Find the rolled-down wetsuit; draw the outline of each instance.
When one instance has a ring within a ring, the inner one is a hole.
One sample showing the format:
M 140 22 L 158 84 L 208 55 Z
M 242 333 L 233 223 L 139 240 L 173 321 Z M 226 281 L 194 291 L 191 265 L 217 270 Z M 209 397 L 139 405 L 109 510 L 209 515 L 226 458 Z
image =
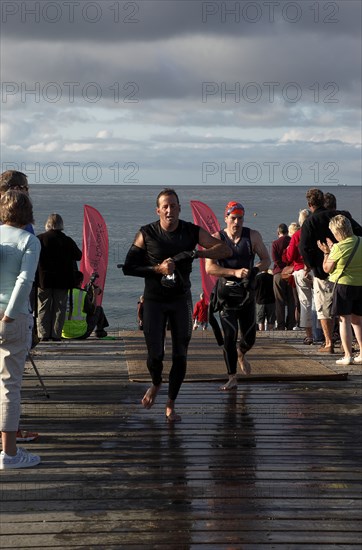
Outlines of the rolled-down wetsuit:
M 255 291 L 250 289 L 246 289 L 242 282 L 238 279 L 234 277 L 226 278 L 226 285 L 223 285 L 222 302 L 219 315 L 223 331 L 224 341 L 223 353 L 229 376 L 237 373 L 237 345 L 242 353 L 245 353 L 253 347 L 256 337 L 256 312 Z M 218 261 L 219 265 L 227 268 L 236 269 L 244 268 L 252 269 L 254 262 L 254 256 L 250 236 L 250 229 L 243 226 L 241 237 L 237 245 L 232 241 L 224 230 L 220 231 L 220 235 L 223 241 L 227 243 L 233 251 L 232 257 Z M 236 288 L 233 288 L 233 284 L 240 288 L 240 299 L 236 298 Z M 237 344 L 238 329 L 240 329 L 240 339 Z M 228 287 L 232 295 L 228 299 Z
M 162 275 L 155 273 L 152 267 L 161 263 L 166 259 L 184 251 L 192 251 L 196 246 L 199 240 L 199 226 L 180 220 L 177 228 L 174 232 L 163 231 L 159 221 L 141 227 L 140 231 L 144 239 L 145 249 L 133 245 L 128 252 L 123 268 L 123 274 L 137 276 L 145 278 L 143 321 L 143 329 L 148 352 L 147 365 L 153 384 L 157 386 L 162 382 L 162 378 L 166 322 L 170 327 L 172 342 L 172 364 L 169 379 L 169 398 L 175 401 L 185 376 L 187 361 L 187 352 L 192 332 L 192 307 L 190 275 L 192 268 L 192 260 L 191 256 L 176 263 L 175 282 L 165 286 L 162 281 Z

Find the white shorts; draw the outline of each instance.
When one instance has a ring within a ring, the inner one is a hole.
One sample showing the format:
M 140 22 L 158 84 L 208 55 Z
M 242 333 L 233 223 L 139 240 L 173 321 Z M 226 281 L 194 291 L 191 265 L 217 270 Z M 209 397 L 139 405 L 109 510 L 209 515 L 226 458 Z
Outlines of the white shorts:
M 333 291 L 334 283 L 328 280 L 329 279 L 324 280 L 314 277 L 313 282 L 313 294 L 316 312 L 319 320 L 327 319 L 332 319 L 331 309 L 332 305 L 333 297 Z

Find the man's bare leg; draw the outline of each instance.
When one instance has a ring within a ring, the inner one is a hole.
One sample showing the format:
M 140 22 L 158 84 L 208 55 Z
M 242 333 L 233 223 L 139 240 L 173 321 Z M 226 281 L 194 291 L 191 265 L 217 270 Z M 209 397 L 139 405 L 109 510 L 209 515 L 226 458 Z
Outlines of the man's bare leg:
M 166 420 L 171 423 L 177 422 L 181 421 L 181 416 L 175 413 L 175 402 L 174 400 L 168 399 L 166 405 L 165 416 L 166 414 Z
M 157 386 L 156 386 L 152 384 L 151 386 L 146 392 L 141 402 L 143 406 L 147 409 L 149 409 L 154 405 L 156 397 L 160 388 L 161 388 L 161 384 Z
M 251 371 L 251 366 L 249 362 L 246 358 L 246 354 L 242 352 L 238 349 L 237 351 L 238 355 L 238 363 L 242 373 L 245 375 L 250 375 Z
M 325 339 L 325 347 L 328 348 L 333 348 L 332 336 L 333 330 L 333 321 L 330 319 L 320 319 L 320 321 L 323 332 Z

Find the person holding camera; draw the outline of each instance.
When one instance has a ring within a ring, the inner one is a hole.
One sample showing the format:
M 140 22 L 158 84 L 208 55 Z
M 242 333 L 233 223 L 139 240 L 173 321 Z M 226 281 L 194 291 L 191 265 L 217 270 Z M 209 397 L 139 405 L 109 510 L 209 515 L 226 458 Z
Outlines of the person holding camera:
M 76 271 L 75 276 L 75 288 L 69 289 L 68 294 L 67 310 L 62 332 L 62 338 L 69 339 L 85 339 L 89 337 L 94 330 L 97 338 L 103 338 L 107 336 L 105 329 L 109 325 L 102 306 L 96 305 L 96 297 L 103 291 L 95 284 L 95 280 L 99 277 L 98 273 L 93 273 L 89 282 L 84 289 L 81 288 L 84 277 L 82 271 Z
M 168 320 L 172 339 L 172 363 L 169 379 L 168 399 L 166 405 L 166 418 L 168 422 L 176 422 L 182 419 L 175 411 L 175 402 L 186 373 L 187 352 L 192 332 L 192 305 L 190 276 L 193 258 L 198 257 L 219 259 L 227 257 L 232 254 L 228 246 L 213 237 L 202 228 L 189 222 L 179 219 L 180 207 L 178 196 L 175 190 L 167 188 L 159 193 L 156 202 L 156 210 L 159 220 L 141 227 L 126 257 L 123 269 L 124 274 L 145 278 L 143 321 L 143 329 L 148 352 L 147 365 L 153 383 L 142 399 L 143 406 L 148 409 L 153 406 L 162 381 L 165 329 Z M 195 252 L 197 244 L 205 248 Z
M 226 228 L 215 234 L 214 236 L 226 243 L 232 252 L 231 257 L 219 260 L 211 259 L 206 260 L 206 270 L 208 274 L 219 278 L 216 290 L 219 314 L 223 333 L 223 351 L 229 379 L 220 389 L 227 391 L 237 388 L 237 362 L 243 374 L 248 375 L 251 371 L 251 366 L 245 355 L 255 343 L 256 329 L 255 277 L 258 272 L 267 270 L 270 264 L 270 258 L 265 245 L 259 232 L 243 226 L 245 210 L 241 203 L 231 201 L 225 207 L 225 218 Z M 254 266 L 254 259 L 256 253 L 260 261 Z M 238 334 L 240 330 L 240 339 L 238 343 Z

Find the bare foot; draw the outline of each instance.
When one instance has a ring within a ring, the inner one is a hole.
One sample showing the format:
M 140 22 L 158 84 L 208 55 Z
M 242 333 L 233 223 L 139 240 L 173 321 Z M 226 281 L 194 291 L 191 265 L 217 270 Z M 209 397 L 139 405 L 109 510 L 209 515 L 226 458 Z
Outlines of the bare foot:
M 174 401 L 170 399 L 169 398 L 166 405 L 165 416 L 166 414 L 166 419 L 169 423 L 173 423 L 181 421 L 181 416 L 177 414 L 176 413 L 174 409 Z
M 232 390 L 237 389 L 237 377 L 238 376 L 234 375 L 230 377 L 227 383 L 219 387 L 221 388 L 218 388 L 222 391 L 228 391 Z
M 166 411 L 166 421 L 170 423 L 180 422 L 181 420 L 181 416 L 177 414 L 173 409 L 168 415 Z M 166 410 L 167 412 L 167 409 Z
M 245 354 L 238 350 L 238 363 L 241 370 L 242 374 L 246 375 L 250 375 L 251 373 L 251 366 L 248 360 L 246 359 Z
M 147 409 L 149 409 L 154 405 L 157 394 L 161 386 L 161 384 L 158 386 L 152 385 L 146 392 L 144 396 L 141 401 L 143 406 Z

